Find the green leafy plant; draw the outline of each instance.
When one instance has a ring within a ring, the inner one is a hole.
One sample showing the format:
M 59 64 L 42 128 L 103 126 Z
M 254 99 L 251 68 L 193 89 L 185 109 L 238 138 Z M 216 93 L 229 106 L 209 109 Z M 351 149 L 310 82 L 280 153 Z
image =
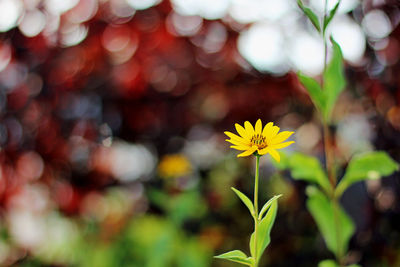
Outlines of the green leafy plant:
M 259 211 L 258 204 L 259 170 L 260 156 L 270 154 L 278 163 L 280 160 L 280 154 L 276 151 L 293 143 L 293 141 L 285 142 L 294 132 L 285 131 L 278 133 L 280 129 L 271 122 L 265 125 L 263 130 L 261 120 L 257 120 L 254 128 L 247 120 L 244 127 L 238 124 L 234 125 L 240 136 L 229 132 L 224 133 L 231 138 L 227 141 L 233 144 L 232 148 L 243 151 L 238 157 L 254 155 L 256 159 L 254 194 L 254 199 L 253 203 L 245 194 L 234 188 L 231 188 L 234 192 L 245 205 L 248 209 L 254 221 L 254 231 L 250 238 L 250 256 L 239 250 L 234 250 L 214 257 L 219 259 L 223 259 L 253 267 L 257 267 L 259 263 L 260 259 L 270 242 L 270 233 L 276 217 L 278 205 L 277 200 L 281 195 L 274 196 L 264 204 L 264 205 Z
M 270 242 L 270 233 L 275 220 L 278 206 L 277 201 L 280 195 L 272 197 L 269 201 L 267 201 L 259 212 L 257 202 L 258 196 L 259 162 L 260 156 L 256 156 L 255 198 L 254 203 L 244 194 L 235 188 L 231 188 L 245 205 L 246 205 L 250 213 L 254 220 L 254 231 L 251 236 L 250 241 L 250 256 L 248 256 L 243 252 L 239 250 L 234 250 L 214 257 L 216 258 L 223 259 L 254 267 L 258 266 L 259 261 L 263 253 L 269 244 Z
M 329 64 L 327 60 L 328 41 L 326 37 L 326 29 L 334 17 L 340 5 L 340 0 L 328 13 L 327 6 L 327 1 L 325 1 L 325 8 L 321 24 L 317 15 L 309 8 L 304 5 L 301 0 L 296 1 L 300 8 L 314 26 L 323 39 L 325 50 L 324 69 L 320 83 L 313 78 L 299 72 L 298 77 L 310 96 L 320 115 L 324 130 L 324 141 L 326 169 L 322 167 L 318 159 L 300 153 L 296 153 L 288 157 L 278 167 L 291 169 L 291 174 L 294 179 L 306 181 L 311 184 L 306 191 L 308 199 L 306 204 L 308 209 L 315 221 L 325 241 L 327 247 L 335 256 L 336 260 L 325 260 L 319 263 L 319 267 L 329 267 L 346 266 L 346 257 L 349 241 L 355 230 L 354 222 L 346 213 L 340 204 L 340 196 L 354 183 L 365 180 L 377 179 L 389 175 L 398 170 L 398 164 L 384 151 L 374 151 L 354 156 L 349 163 L 342 179 L 338 183 L 335 168 L 335 160 L 332 147 L 333 137 L 330 128 L 332 121 L 331 114 L 341 92 L 345 89 L 346 83 L 343 67 L 343 56 L 339 44 L 331 37 L 329 38 L 332 45 L 332 56 Z M 359 266 L 353 264 L 352 267 Z

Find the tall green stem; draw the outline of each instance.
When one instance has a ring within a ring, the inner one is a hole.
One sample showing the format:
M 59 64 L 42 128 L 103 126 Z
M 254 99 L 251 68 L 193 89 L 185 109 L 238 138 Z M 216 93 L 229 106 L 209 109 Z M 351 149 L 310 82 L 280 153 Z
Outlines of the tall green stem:
M 254 195 L 254 221 L 255 225 L 254 234 L 254 267 L 257 267 L 258 265 L 257 245 L 257 234 L 259 221 L 258 216 L 258 194 L 259 174 L 259 165 L 260 157 L 258 154 L 256 157 L 256 165 L 255 176 Z
M 324 121 L 323 125 L 324 137 L 324 145 L 326 165 L 329 180 L 333 189 L 332 192 L 334 192 L 337 185 L 337 181 L 334 164 L 333 138 L 329 128 L 329 118 Z M 342 241 L 341 236 L 341 230 L 339 216 L 339 201 L 337 197 L 332 193 L 330 197 L 333 208 L 337 247 L 337 251 L 335 256 L 339 266 L 344 266 L 343 252 L 341 246 Z M 325 32 L 323 29 L 322 34 L 324 45 L 324 65 L 323 74 L 325 73 L 327 65 L 327 42 Z M 323 26 L 327 15 L 328 0 L 325 0 L 324 15 L 322 24 Z M 322 78 L 322 88 L 324 88 L 324 78 Z
M 329 180 L 333 189 L 336 187 L 337 183 L 336 175 L 334 167 L 334 158 L 333 137 L 330 131 L 329 126 L 327 122 L 324 122 L 323 126 L 324 138 L 324 145 L 325 155 L 326 167 L 328 175 Z
M 257 215 L 256 217 L 258 218 L 258 192 L 259 174 L 259 166 L 260 156 L 257 155 L 256 158 L 256 164 L 255 179 L 254 196 L 254 201 L 255 215 Z
M 326 167 L 328 175 L 331 185 L 333 189 L 332 192 L 335 192 L 335 190 L 337 183 L 336 175 L 334 169 L 334 157 L 333 153 L 332 136 L 329 127 L 325 121 L 324 123 L 324 147 L 325 153 Z M 342 266 L 343 258 L 343 253 L 341 249 L 341 239 L 339 215 L 339 201 L 333 193 L 329 196 L 333 207 L 334 221 L 336 236 L 337 247 L 336 258 L 340 266 Z

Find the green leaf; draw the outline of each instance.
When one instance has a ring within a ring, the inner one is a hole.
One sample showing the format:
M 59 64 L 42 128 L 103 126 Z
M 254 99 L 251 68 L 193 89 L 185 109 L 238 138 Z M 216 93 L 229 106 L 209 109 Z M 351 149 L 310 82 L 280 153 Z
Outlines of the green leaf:
M 331 260 L 323 260 L 325 261 L 321 261 L 318 265 L 318 267 L 339 267 L 339 265 L 335 262 L 337 261 Z
M 324 114 L 325 110 L 326 102 L 326 98 L 318 82 L 314 79 L 305 75 L 300 72 L 297 73 L 299 79 L 302 84 L 306 89 L 310 95 L 311 99 L 318 110 Z
M 254 208 L 253 204 L 249 198 L 241 192 L 233 187 L 231 187 L 231 188 L 242 201 L 247 207 L 249 210 L 252 216 L 254 215 Z
M 223 259 L 250 266 L 252 265 L 253 261 L 251 257 L 247 257 L 247 255 L 243 252 L 239 250 L 235 250 L 216 256 L 214 256 L 214 258 Z
M 334 7 L 330 12 L 329 15 L 324 18 L 323 32 L 325 32 L 326 29 L 329 24 L 334 17 L 337 11 L 340 4 L 341 0 L 339 0 Z
M 321 261 L 318 265 L 318 267 L 339 267 L 339 266 L 336 261 L 332 260 L 323 260 L 325 261 Z M 351 264 L 353 265 L 349 265 L 346 267 L 362 267 L 356 264 Z
M 282 196 L 282 194 L 278 195 L 277 195 L 268 200 L 264 205 L 261 210 L 259 214 L 259 215 L 258 219 L 261 220 L 265 212 L 266 212 L 273 202 L 274 201 Z
M 345 253 L 347 250 L 349 241 L 354 232 L 355 228 L 354 224 L 350 218 L 341 207 L 338 203 L 336 204 L 332 202 L 320 191 L 316 187 L 310 186 L 307 190 L 308 199 L 307 200 L 307 207 L 316 222 L 317 226 L 322 234 L 328 249 L 336 255 Z M 337 220 L 340 228 L 339 232 L 338 230 L 334 220 Z
M 321 30 L 319 20 L 316 14 L 309 8 L 305 6 L 304 5 L 301 0 L 297 0 L 298 7 L 299 6 L 302 10 L 305 15 L 306 15 L 317 30 L 319 33 Z
M 325 70 L 323 75 L 324 79 L 324 91 L 326 98 L 326 105 L 324 117 L 326 121 L 330 121 L 331 113 L 338 97 L 340 93 L 344 90 L 346 83 L 343 67 L 343 57 L 340 46 L 337 44 L 333 38 L 331 38 L 333 49 L 333 53 L 332 58 L 330 62 Z
M 250 246 L 250 252 L 252 257 L 254 258 L 255 254 L 255 248 L 254 244 L 255 246 L 254 237 L 254 231 L 251 235 L 249 244 Z
M 267 246 L 269 245 L 270 241 L 270 233 L 276 217 L 277 211 L 277 198 L 273 199 L 269 209 L 265 217 L 260 221 L 258 225 L 257 236 L 257 257 L 256 261 L 258 261 L 261 257 Z M 254 257 L 255 252 L 254 231 L 250 239 L 250 250 L 253 257 Z
M 303 180 L 311 183 L 315 183 L 319 185 L 326 193 L 331 192 L 331 186 L 326 174 L 324 170 L 322 169 L 320 161 L 314 157 L 305 155 L 300 153 L 295 153 L 290 156 L 288 165 L 292 175 L 293 179 L 298 180 Z
M 351 160 L 346 170 L 345 174 L 343 178 L 340 182 L 336 190 L 336 194 L 339 196 L 351 185 L 356 182 L 364 180 L 373 180 L 381 178 L 381 177 L 390 175 L 395 171 L 399 170 L 399 164 L 392 159 L 386 152 L 380 151 L 374 151 L 355 156 Z

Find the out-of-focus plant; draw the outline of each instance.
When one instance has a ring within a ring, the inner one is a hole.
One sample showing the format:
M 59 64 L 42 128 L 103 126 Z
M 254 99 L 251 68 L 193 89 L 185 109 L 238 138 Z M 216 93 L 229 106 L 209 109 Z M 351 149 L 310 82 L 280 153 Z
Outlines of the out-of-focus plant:
M 250 256 L 239 250 L 235 250 L 216 256 L 216 258 L 228 260 L 253 267 L 257 267 L 261 257 L 270 242 L 270 232 L 274 223 L 278 207 L 277 200 L 281 195 L 275 196 L 268 200 L 259 212 L 258 205 L 259 163 L 261 156 L 269 154 L 278 162 L 280 161 L 280 155 L 277 150 L 288 146 L 295 141 L 284 142 L 294 133 L 289 131 L 285 131 L 278 133 L 280 129 L 278 126 L 274 126 L 272 122 L 268 123 L 262 129 L 262 123 L 260 119 L 256 123 L 254 129 L 250 122 L 246 121 L 243 128 L 240 124 L 235 124 L 236 129 L 240 136 L 229 132 L 224 132 L 231 139 L 225 140 L 233 144 L 232 148 L 243 151 L 238 157 L 244 157 L 252 155 L 256 156 L 255 182 L 254 189 L 254 203 L 244 194 L 238 190 L 232 187 L 232 189 L 241 200 L 245 204 L 254 220 L 254 231 L 251 236 L 250 241 Z
M 184 267 L 188 266 L 199 267 L 206 267 L 210 265 L 211 253 L 211 249 L 197 237 L 185 234 L 181 227 L 179 227 L 169 220 L 160 216 L 152 215 L 144 215 L 129 221 L 122 232 L 118 236 L 114 236 L 111 240 L 102 240 L 95 236 L 87 241 L 80 247 L 81 256 L 77 266 L 94 266 L 103 267 L 122 266 L 145 267 Z
M 175 178 L 184 176 L 188 174 L 192 171 L 192 167 L 189 161 L 184 155 L 180 154 L 172 154 L 168 155 L 165 155 L 161 160 L 158 167 L 158 172 L 161 178 Z
M 355 224 L 340 205 L 340 198 L 347 188 L 358 181 L 379 179 L 380 177 L 387 176 L 398 170 L 398 164 L 384 151 L 375 151 L 355 156 L 351 159 L 341 180 L 337 180 L 333 143 L 334 137 L 330 130 L 332 123 L 332 111 L 340 93 L 344 90 L 346 83 L 343 67 L 343 58 L 340 46 L 331 36 L 330 41 L 332 45 L 332 56 L 329 63 L 327 62 L 328 44 L 326 33 L 326 29 L 334 17 L 341 1 L 339 0 L 332 10 L 327 11 L 327 1 L 325 0 L 325 8 L 321 23 L 318 16 L 309 8 L 304 5 L 301 0 L 296 2 L 324 40 L 324 67 L 321 82 L 298 72 L 298 78 L 308 92 L 319 113 L 323 125 L 326 171 L 321 165 L 318 159 L 297 152 L 281 161 L 280 167 L 290 169 L 292 177 L 297 180 L 303 180 L 311 184 L 306 191 L 308 197 L 307 202 L 307 207 L 314 219 L 324 239 L 328 249 L 335 255 L 336 260 L 325 260 L 319 263 L 319 267 L 327 267 L 346 266 L 346 256 L 349 242 L 355 230 Z
M 182 226 L 186 220 L 191 219 L 199 218 L 202 216 L 204 216 L 207 211 L 207 207 L 199 192 L 195 190 L 184 192 L 174 195 L 169 195 L 163 192 L 163 191 L 154 190 L 150 191 L 150 200 L 161 209 L 165 212 L 165 216 L 173 223 L 178 227 Z

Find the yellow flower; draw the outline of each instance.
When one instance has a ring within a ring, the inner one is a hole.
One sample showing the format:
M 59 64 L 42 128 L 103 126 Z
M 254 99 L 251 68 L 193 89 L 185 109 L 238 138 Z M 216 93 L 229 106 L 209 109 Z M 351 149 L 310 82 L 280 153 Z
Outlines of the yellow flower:
M 184 155 L 180 154 L 171 154 L 169 155 L 165 155 L 160 162 L 158 167 L 158 171 L 161 177 L 166 178 L 176 178 L 184 176 L 188 174 L 192 171 L 192 167 L 189 161 Z
M 225 140 L 233 144 L 232 148 L 243 151 L 245 151 L 237 156 L 240 157 L 244 157 L 253 154 L 262 156 L 269 153 L 278 163 L 280 160 L 280 156 L 276 149 L 281 149 L 291 145 L 294 141 L 283 142 L 291 136 L 294 132 L 287 131 L 283 131 L 278 133 L 280 129 L 278 126 L 274 126 L 272 122 L 268 122 L 262 130 L 262 124 L 259 118 L 256 123 L 254 129 L 250 122 L 246 121 L 244 124 L 244 127 L 236 123 L 235 127 L 240 136 L 239 136 L 228 131 L 224 132 L 230 139 Z

